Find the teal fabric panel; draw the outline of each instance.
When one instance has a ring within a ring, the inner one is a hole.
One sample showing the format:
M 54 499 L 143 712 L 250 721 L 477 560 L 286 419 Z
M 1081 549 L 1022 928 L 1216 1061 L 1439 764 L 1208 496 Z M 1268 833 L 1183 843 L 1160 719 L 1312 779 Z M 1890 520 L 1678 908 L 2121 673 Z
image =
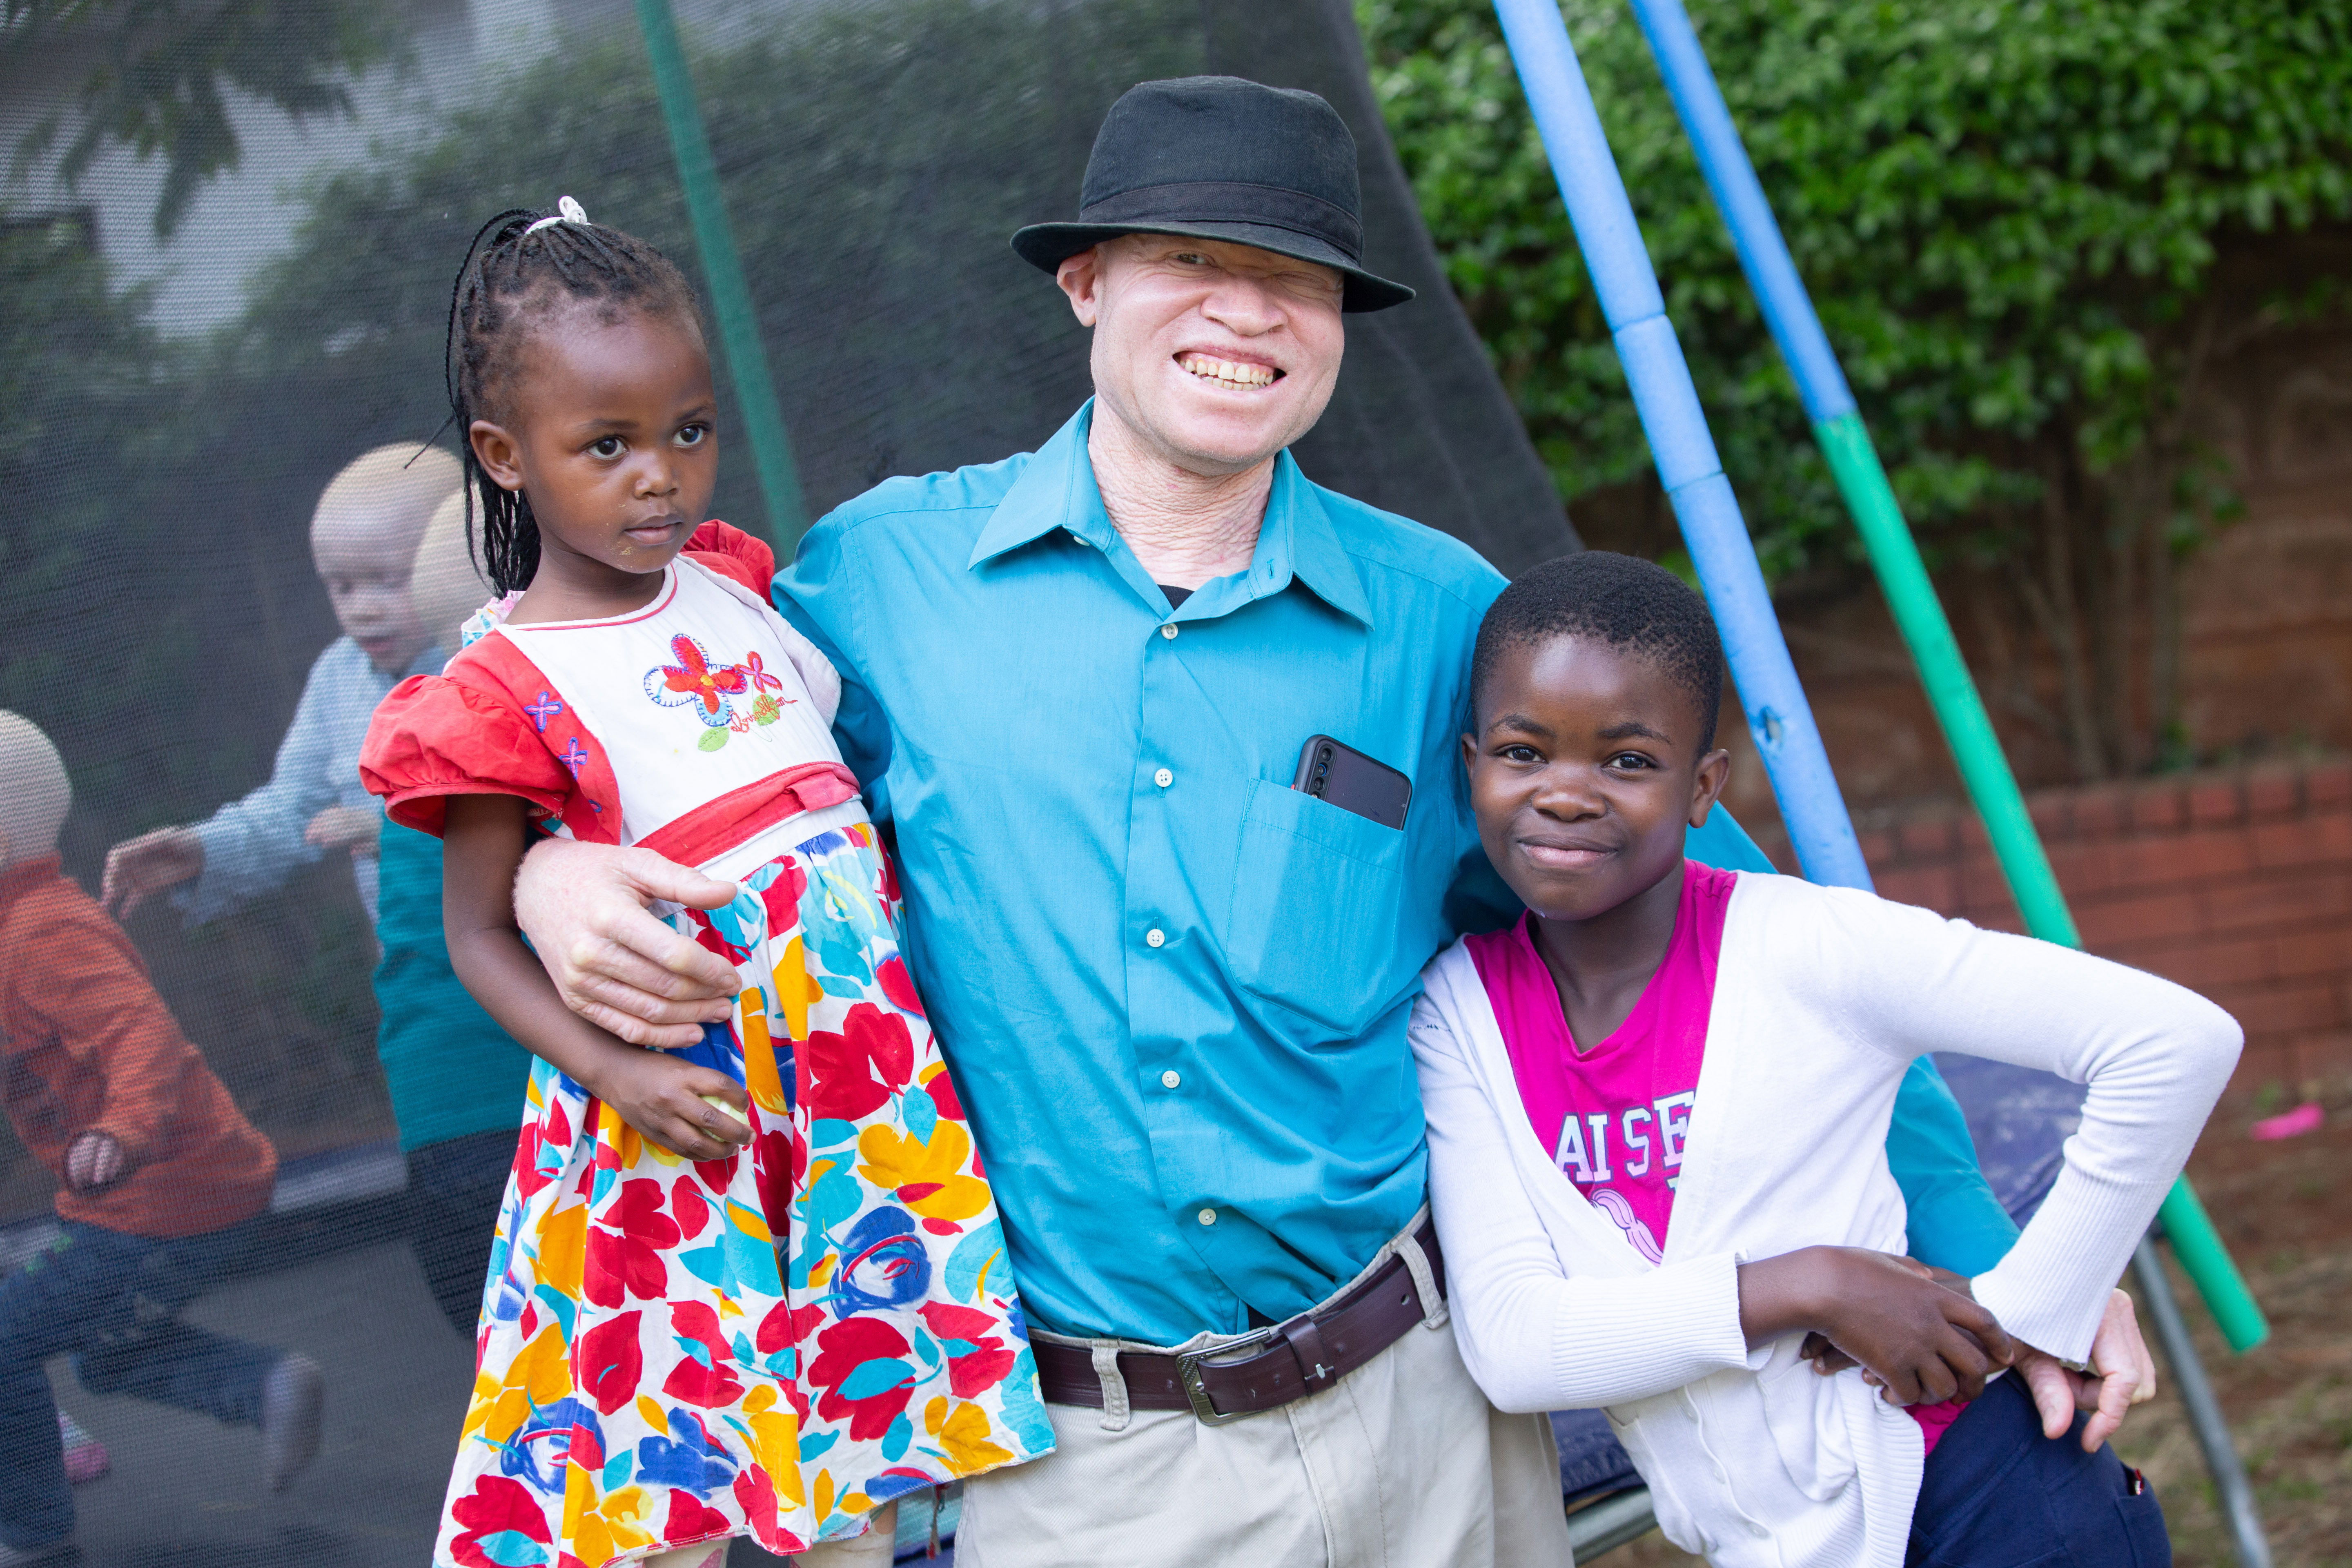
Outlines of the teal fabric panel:
M 381 1012 L 378 1045 L 404 1151 L 474 1133 L 520 1128 L 530 1058 L 467 994 L 453 971 L 445 941 L 441 910 L 442 846 L 439 838 L 385 821 L 381 840 L 379 937 L 383 951 L 373 981 Z

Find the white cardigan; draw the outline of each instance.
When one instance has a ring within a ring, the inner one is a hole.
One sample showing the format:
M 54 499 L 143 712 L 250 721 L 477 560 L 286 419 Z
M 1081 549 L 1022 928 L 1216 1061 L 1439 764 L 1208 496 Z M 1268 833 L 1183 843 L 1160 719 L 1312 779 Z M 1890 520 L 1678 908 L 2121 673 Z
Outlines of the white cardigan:
M 2054 945 L 1979 929 L 1864 894 L 1777 876 L 1740 874 L 1728 907 L 1705 1054 L 1663 1263 L 1651 1266 L 1555 1165 L 1529 1123 L 1493 1012 L 1466 950 L 1458 942 L 1430 963 L 1410 1027 L 1428 1121 L 1431 1187 L 1458 1339 L 1469 1370 L 1505 1411 L 1601 1406 L 1647 1482 L 1666 1536 L 1723 1568 L 1839 1568 L 1902 1563 L 1922 1468 L 1920 1429 L 1850 1372 L 1823 1379 L 1798 1358 L 1800 1333 L 1749 1352 L 1739 1327 L 1736 1264 L 1822 1243 L 1904 1251 L 1906 1210 L 1883 1151 L 1899 1079 L 1918 1055 L 1952 1050 L 2046 1069 L 2091 1087 L 2057 1184 L 2007 1258 L 1974 1281 L 1975 1295 L 2014 1336 L 2069 1361 L 2085 1359 L 2109 1293 L 2231 1073 L 2242 1038 L 2235 1021 L 2210 1002 L 2157 977 Z

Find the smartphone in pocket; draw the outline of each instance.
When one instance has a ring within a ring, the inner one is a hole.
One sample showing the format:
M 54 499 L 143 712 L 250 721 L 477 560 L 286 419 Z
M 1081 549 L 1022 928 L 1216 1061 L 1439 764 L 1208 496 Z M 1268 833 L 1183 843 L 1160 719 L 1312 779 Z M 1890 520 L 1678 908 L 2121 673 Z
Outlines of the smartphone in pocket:
M 1404 826 L 1412 795 L 1412 783 L 1406 774 L 1327 735 L 1312 735 L 1303 746 L 1291 787 L 1381 825 L 1401 830 Z

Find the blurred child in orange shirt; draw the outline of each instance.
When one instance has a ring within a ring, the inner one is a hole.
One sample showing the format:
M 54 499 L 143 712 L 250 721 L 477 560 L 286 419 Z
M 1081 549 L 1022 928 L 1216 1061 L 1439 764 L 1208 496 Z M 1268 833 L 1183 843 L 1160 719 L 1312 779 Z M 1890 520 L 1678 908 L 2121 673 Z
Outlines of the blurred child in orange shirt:
M 75 1519 L 44 1360 L 71 1351 L 79 1380 L 95 1393 L 125 1393 L 262 1428 L 265 1481 L 280 1489 L 316 1454 L 322 1397 L 320 1369 L 307 1357 L 249 1345 L 178 1321 L 178 1311 L 203 1290 L 248 1264 L 276 1176 L 275 1150 L 241 1113 L 154 991 L 141 959 L 119 927 L 62 871 L 55 845 L 71 798 L 60 756 L 37 725 L 0 710 L 0 1105 L 25 1146 L 58 1176 L 58 1235 L 0 1283 L 0 1568 L 43 1561 L 68 1551 Z

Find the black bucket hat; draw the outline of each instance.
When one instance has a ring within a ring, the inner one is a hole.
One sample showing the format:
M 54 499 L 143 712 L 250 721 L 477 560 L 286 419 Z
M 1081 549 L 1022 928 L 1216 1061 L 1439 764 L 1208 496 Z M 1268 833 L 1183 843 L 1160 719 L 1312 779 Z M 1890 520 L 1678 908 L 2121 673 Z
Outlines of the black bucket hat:
M 1106 239 L 1126 234 L 1163 234 L 1230 241 L 1328 266 L 1344 275 L 1343 311 L 1379 310 L 1413 299 L 1414 289 L 1363 270 L 1357 147 L 1340 115 L 1321 97 L 1305 90 L 1275 89 L 1238 78 L 1208 76 L 1144 82 L 1129 89 L 1112 106 L 1095 141 L 1084 179 L 1078 222 L 1033 225 L 1017 231 L 1011 242 L 1017 254 L 1049 274 L 1065 259 Z

